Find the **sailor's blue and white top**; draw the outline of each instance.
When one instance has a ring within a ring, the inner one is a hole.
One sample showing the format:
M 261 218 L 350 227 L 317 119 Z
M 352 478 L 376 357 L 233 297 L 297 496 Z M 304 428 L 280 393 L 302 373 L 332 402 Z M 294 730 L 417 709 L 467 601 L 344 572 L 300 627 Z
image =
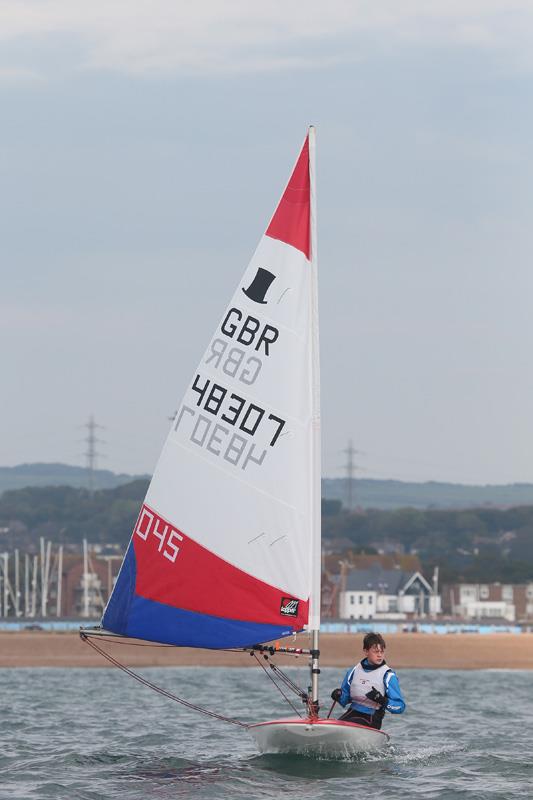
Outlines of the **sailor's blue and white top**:
M 373 714 L 380 705 L 368 699 L 365 695 L 374 688 L 387 697 L 388 701 L 385 709 L 393 714 L 401 714 L 405 708 L 405 703 L 401 693 L 398 677 L 394 671 L 384 662 L 380 665 L 373 665 L 365 658 L 346 673 L 341 688 L 341 695 L 339 702 L 344 708 L 349 702 L 351 709 L 367 714 Z

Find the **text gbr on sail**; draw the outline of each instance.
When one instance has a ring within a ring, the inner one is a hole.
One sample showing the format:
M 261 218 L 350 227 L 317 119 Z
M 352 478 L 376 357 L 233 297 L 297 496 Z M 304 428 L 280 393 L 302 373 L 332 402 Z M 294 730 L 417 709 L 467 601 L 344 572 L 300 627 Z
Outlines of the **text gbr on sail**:
M 262 323 L 256 318 L 249 314 L 242 322 L 243 314 L 238 308 L 232 307 L 226 315 L 221 325 L 221 329 L 222 333 L 230 338 L 235 338 L 237 342 L 246 346 L 254 345 L 254 348 L 258 353 L 263 345 L 265 355 L 269 357 L 269 346 L 273 344 L 279 337 L 279 333 L 278 329 L 266 323 L 262 327 Z

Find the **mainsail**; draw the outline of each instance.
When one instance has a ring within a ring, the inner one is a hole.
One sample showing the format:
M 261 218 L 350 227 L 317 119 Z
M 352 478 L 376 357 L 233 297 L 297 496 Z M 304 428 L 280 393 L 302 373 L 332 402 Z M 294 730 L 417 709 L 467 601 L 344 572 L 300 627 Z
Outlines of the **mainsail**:
M 277 209 L 194 374 L 171 427 L 133 531 L 126 555 L 102 620 L 102 628 L 121 635 L 177 645 L 211 648 L 244 647 L 284 637 L 307 627 L 316 631 L 319 626 L 320 596 L 320 443 L 318 333 L 314 174 L 314 132 L 310 129 Z

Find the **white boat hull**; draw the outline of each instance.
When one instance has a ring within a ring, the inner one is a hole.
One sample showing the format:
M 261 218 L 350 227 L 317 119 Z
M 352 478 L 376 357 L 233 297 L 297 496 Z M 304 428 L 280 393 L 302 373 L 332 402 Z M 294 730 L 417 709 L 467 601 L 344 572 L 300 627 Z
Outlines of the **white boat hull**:
M 248 729 L 255 740 L 261 753 L 269 754 L 278 753 L 287 753 L 330 758 L 345 758 L 358 754 L 376 751 L 386 747 L 390 737 L 384 732 L 361 725 L 330 719 L 322 719 L 314 720 L 294 718 L 253 724 Z

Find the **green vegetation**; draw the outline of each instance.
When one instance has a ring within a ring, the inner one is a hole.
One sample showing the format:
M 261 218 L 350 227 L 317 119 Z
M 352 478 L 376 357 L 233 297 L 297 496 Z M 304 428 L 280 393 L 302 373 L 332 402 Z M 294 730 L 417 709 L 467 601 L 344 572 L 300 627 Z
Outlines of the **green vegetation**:
M 116 543 L 125 546 L 128 541 L 142 501 L 148 486 L 148 480 L 140 479 L 114 489 L 97 491 L 91 495 L 87 490 L 68 487 L 27 488 L 5 492 L 0 499 L 0 528 L 9 528 L 2 538 L 10 546 L 30 546 L 41 535 L 57 542 L 80 542 L 85 538 L 94 543 Z
M 322 512 L 324 543 L 329 550 L 336 550 L 335 540 L 340 540 L 339 551 L 416 553 L 422 562 L 426 575 L 431 575 L 434 566 L 439 566 L 441 580 L 447 582 L 459 580 L 520 582 L 533 580 L 533 506 L 523 506 L 506 509 L 482 508 L 463 510 L 419 510 L 407 507 L 393 511 L 371 510 L 351 513 L 343 510 L 340 501 L 323 499 Z M 148 485 L 148 480 L 138 480 L 113 489 L 96 491 L 92 496 L 87 490 L 65 487 L 29 488 L 5 492 L 0 501 L 0 549 L 35 547 L 40 535 L 57 542 L 78 543 L 85 537 L 92 543 L 126 545 Z
M 341 512 L 332 516 L 323 516 L 323 534 L 325 542 L 336 539 L 349 540 L 357 551 L 394 551 L 417 554 L 421 560 L 426 574 L 431 575 L 434 567 L 439 565 L 441 581 L 525 582 L 533 579 L 533 505 L 506 509 L 433 510 L 401 509 L 394 511 L 382 511 L 374 510 L 358 513 Z

